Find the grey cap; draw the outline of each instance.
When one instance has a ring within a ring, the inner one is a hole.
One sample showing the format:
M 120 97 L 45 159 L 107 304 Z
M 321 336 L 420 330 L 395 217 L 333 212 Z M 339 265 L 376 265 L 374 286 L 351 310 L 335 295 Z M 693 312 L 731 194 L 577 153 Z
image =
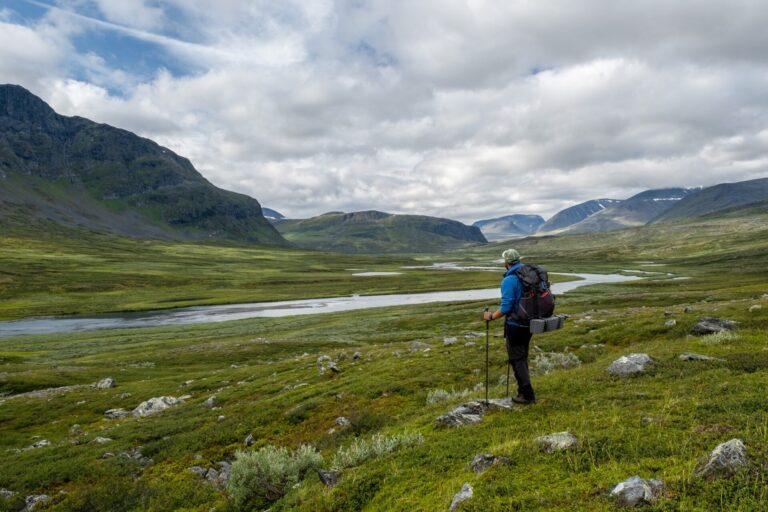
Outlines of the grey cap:
M 502 252 L 502 258 L 504 259 L 505 263 L 512 264 L 519 262 L 522 258 L 520 254 L 517 250 L 513 249 L 508 249 Z

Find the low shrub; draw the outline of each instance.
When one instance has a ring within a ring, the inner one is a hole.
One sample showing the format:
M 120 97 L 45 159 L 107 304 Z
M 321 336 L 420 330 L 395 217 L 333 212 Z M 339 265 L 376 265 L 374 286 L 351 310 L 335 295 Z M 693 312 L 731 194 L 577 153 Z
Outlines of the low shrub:
M 332 463 L 333 470 L 339 470 L 357 466 L 370 459 L 376 458 L 393 452 L 400 448 L 421 444 L 424 440 L 422 434 L 418 433 L 406 433 L 400 435 L 388 436 L 377 434 L 366 440 L 361 438 L 355 439 L 351 445 L 347 447 L 340 447 L 334 457 Z
M 457 391 L 453 389 L 449 391 L 441 389 L 435 389 L 428 392 L 426 400 L 427 405 L 430 405 L 444 401 L 450 401 L 458 399 L 462 399 L 467 397 L 472 393 L 467 389 Z

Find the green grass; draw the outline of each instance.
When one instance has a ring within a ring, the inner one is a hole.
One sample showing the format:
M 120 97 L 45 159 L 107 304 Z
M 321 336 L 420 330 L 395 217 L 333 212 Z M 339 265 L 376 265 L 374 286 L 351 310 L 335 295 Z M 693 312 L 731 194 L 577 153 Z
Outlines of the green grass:
M 270 445 L 294 450 L 304 443 L 317 447 L 327 461 L 356 438 L 418 432 L 425 441 L 344 470 L 336 487 L 327 489 L 311 474 L 270 509 L 319 511 L 444 510 L 465 481 L 474 486 L 474 498 L 460 510 L 615 510 L 608 494 L 614 485 L 632 475 L 663 478 L 668 488 L 662 500 L 648 510 L 764 510 L 768 505 L 768 489 L 764 467 L 768 451 L 768 402 L 763 391 L 768 383 L 768 264 L 768 239 L 761 225 L 740 228 L 723 219 L 693 229 L 656 227 L 606 235 L 524 241 L 523 252 L 557 270 L 647 269 L 691 277 L 681 281 L 657 274 L 636 282 L 583 288 L 559 297 L 558 309 L 573 316 L 562 331 L 533 338 L 543 351 L 573 352 L 583 361 L 580 366 L 533 377 L 540 403 L 532 407 L 488 414 L 481 424 L 455 429 L 436 428 L 434 419 L 467 398 L 426 403 L 433 390 L 473 390 L 483 381 L 484 339 L 465 347 L 463 333 L 485 329 L 479 318 L 484 302 L 464 302 L 279 319 L 258 319 L 188 326 L 0 339 L 0 393 L 11 395 L 40 388 L 83 385 L 59 394 L 38 398 L 29 396 L 0 398 L 0 486 L 26 494 L 45 493 L 52 496 L 51 510 L 234 510 L 228 496 L 186 470 L 190 465 L 213 467 L 217 460 L 232 459 L 249 433 L 255 436 L 254 450 Z M 164 270 L 165 280 L 194 260 L 214 280 L 219 267 L 202 261 L 212 253 L 233 254 L 227 264 L 235 274 L 248 275 L 243 260 L 259 251 L 188 245 L 200 256 L 179 256 L 179 245 L 151 244 L 137 249 L 136 273 L 163 259 L 164 249 L 176 266 Z M 732 478 L 705 482 L 691 477 L 696 464 L 719 443 L 737 437 L 746 441 L 751 467 Z M 127 275 L 126 246 L 113 239 L 114 249 L 74 250 L 32 260 L 46 269 L 75 268 L 89 254 L 85 273 L 114 257 L 120 275 Z M 152 396 L 192 394 L 182 405 L 151 417 L 106 421 L 102 412 L 115 407 L 131 408 Z M 604 372 L 612 360 L 631 352 L 648 352 L 657 362 L 647 375 L 620 381 Z M 715 339 L 688 335 L 699 316 L 716 316 L 739 321 L 738 336 Z M 534 437 L 568 429 L 579 437 L 580 449 L 549 455 L 539 452 Z M 501 323 L 491 327 L 491 395 L 503 394 L 499 379 L 505 372 Z M 340 278 L 346 257 L 325 260 L 333 277 L 312 289 L 323 296 L 367 283 Z M 422 285 L 447 286 L 449 278 L 470 286 L 473 277 L 497 285 L 498 275 L 427 271 Z M 475 475 L 467 465 L 480 452 L 508 456 L 512 462 Z M 490 261 L 505 243 L 488 250 L 441 256 L 447 260 Z M 99 458 L 106 451 L 117 454 L 138 446 L 154 463 L 146 467 L 124 457 Z M 318 373 L 317 357 L 341 355 L 340 374 Z M 686 351 L 708 354 L 724 361 L 682 363 L 676 356 Z M 292 291 L 290 260 L 263 264 L 282 268 L 286 296 Z M 365 260 L 378 270 L 400 266 L 408 258 Z M 87 386 L 108 375 L 117 378 L 118 388 L 103 391 Z M 95 310 L 114 309 L 106 294 L 94 293 Z M 54 446 L 15 453 L 41 438 L 50 440 Z M 28 268 L 7 299 L 36 277 Z M 409 352 L 413 339 L 432 345 L 429 352 Z M 171 282 L 166 293 L 191 294 L 192 290 Z M 339 429 L 334 420 L 339 416 L 350 418 L 352 426 Z M 96 435 L 114 439 L 106 446 L 89 443 Z M 202 405 L 210 395 L 217 395 L 217 411 Z M 664 326 L 666 310 L 679 322 L 671 329 Z M 318 253 L 297 252 L 293 265 L 311 253 L 319 266 Z M 444 336 L 458 336 L 459 343 L 444 348 Z M 254 295 L 273 284 L 262 276 Z M 373 291 L 390 286 L 388 281 L 368 284 Z M 349 357 L 358 349 L 364 356 L 355 362 Z M 637 267 L 644 260 L 665 266 Z M 70 433 L 73 424 L 81 424 L 82 432 Z M 603 348 L 580 348 L 589 344 L 603 344 Z M 206 289 L 202 276 L 195 286 Z

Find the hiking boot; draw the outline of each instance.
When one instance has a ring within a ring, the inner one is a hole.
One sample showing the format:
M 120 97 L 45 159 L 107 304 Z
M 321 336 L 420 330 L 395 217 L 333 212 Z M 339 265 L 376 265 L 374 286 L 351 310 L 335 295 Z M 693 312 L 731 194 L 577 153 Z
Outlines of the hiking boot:
M 535 398 L 530 398 L 526 397 L 521 394 L 518 394 L 518 395 L 511 398 L 512 401 L 518 404 L 525 405 L 535 404 L 536 402 Z

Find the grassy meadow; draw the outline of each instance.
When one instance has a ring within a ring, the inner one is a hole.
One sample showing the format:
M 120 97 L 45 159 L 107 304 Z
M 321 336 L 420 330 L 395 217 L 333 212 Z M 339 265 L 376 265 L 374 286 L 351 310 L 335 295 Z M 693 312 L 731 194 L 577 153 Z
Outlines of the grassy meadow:
M 558 311 L 572 316 L 562 331 L 533 337 L 537 405 L 487 414 L 482 423 L 453 429 L 436 427 L 435 418 L 472 397 L 482 397 L 484 346 L 483 302 L 460 302 L 275 319 L 255 319 L 211 324 L 0 339 L 0 487 L 19 493 L 0 502 L 0 510 L 21 510 L 26 495 L 47 493 L 52 499 L 34 510 L 186 511 L 237 510 L 227 494 L 187 469 L 193 465 L 213 469 L 218 461 L 232 461 L 239 450 L 313 445 L 329 465 L 337 451 L 376 434 L 420 433 L 424 441 L 343 469 L 336 485 L 328 488 L 312 472 L 271 503 L 250 504 L 252 509 L 324 511 L 446 510 L 465 481 L 474 487 L 474 497 L 461 506 L 461 511 L 554 510 L 606 511 L 618 509 L 608 492 L 631 475 L 660 478 L 667 484 L 662 499 L 647 510 L 763 510 L 768 508 L 768 397 L 768 218 L 709 218 L 692 225 L 655 226 L 607 234 L 525 240 L 515 245 L 531 260 L 557 271 L 642 272 L 643 280 L 577 289 L 558 298 Z M 14 237 L 0 241 L 2 318 L 54 313 L 101 312 L 214 303 L 400 291 L 475 288 L 497 285 L 499 276 L 491 273 L 416 270 L 385 278 L 351 278 L 348 269 L 394 270 L 418 261 L 409 256 L 377 258 L 319 253 L 128 241 L 93 236 L 79 240 Z M 745 440 L 751 465 L 736 476 L 711 481 L 693 478 L 694 468 L 718 443 L 734 438 Z M 175 407 L 146 418 L 104 419 L 106 409 L 135 407 L 147 398 L 162 396 L 191 396 Z M 633 352 L 647 352 L 656 362 L 647 374 L 627 379 L 612 378 L 604 371 L 615 358 Z M 496 398 L 504 394 L 505 358 L 499 320 L 491 326 L 491 392 Z M 580 438 L 578 450 L 552 454 L 540 452 L 534 437 L 568 430 Z M 734 335 L 698 337 L 689 333 L 701 315 L 739 321 Z M 492 263 L 505 243 L 421 260 Z M 582 364 L 544 374 L 545 358 L 541 353 L 574 353 Z M 476 475 L 468 465 L 478 452 L 506 456 L 511 461 Z M 336 360 L 340 372 L 320 372 L 317 359 L 324 354 Z M 682 351 L 718 357 L 715 361 L 680 361 Z M 454 391 L 464 396 L 428 403 L 435 390 Z M 109 375 L 118 381 L 114 389 L 96 389 L 90 385 Z M 119 455 L 139 448 L 146 460 Z M 413 340 L 430 345 L 430 350 L 412 350 Z M 44 438 L 50 446 L 24 449 Z M 246 449 L 243 441 L 250 433 L 256 442 Z M 457 337 L 457 343 L 444 347 L 444 337 Z M 350 419 L 346 427 L 335 423 L 340 416 Z M 214 408 L 203 402 L 215 395 Z

